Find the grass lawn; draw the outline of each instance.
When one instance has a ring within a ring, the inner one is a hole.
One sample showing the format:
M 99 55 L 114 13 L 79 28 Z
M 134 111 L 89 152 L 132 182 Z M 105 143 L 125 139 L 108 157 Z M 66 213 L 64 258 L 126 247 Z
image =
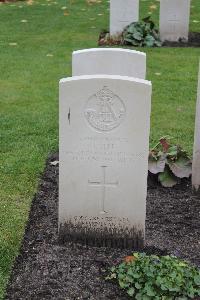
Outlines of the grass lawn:
M 98 35 L 101 29 L 108 28 L 109 19 L 108 2 L 103 0 L 98 3 L 89 5 L 86 0 L 56 0 L 39 1 L 29 0 L 26 2 L 19 2 L 0 5 L 0 48 L 1 52 L 0 65 L 1 140 L 1 184 L 0 231 L 0 299 L 3 299 L 5 288 L 13 261 L 18 252 L 27 219 L 31 201 L 36 190 L 39 177 L 43 169 L 46 157 L 58 148 L 58 80 L 71 74 L 71 54 L 73 50 L 92 47 L 96 47 Z M 164 48 L 162 49 L 143 49 L 147 53 L 148 65 L 148 79 L 153 81 L 152 117 L 151 122 L 151 146 L 155 143 L 160 136 L 167 135 L 174 137 L 174 142 L 180 143 L 192 154 L 193 134 L 197 80 L 199 48 Z M 200 0 L 192 0 L 191 19 L 191 31 L 200 31 Z M 152 17 L 158 22 L 158 9 L 159 2 L 145 0 L 141 2 L 141 17 L 146 16 L 150 10 L 149 6 L 156 3 L 157 9 L 153 10 Z

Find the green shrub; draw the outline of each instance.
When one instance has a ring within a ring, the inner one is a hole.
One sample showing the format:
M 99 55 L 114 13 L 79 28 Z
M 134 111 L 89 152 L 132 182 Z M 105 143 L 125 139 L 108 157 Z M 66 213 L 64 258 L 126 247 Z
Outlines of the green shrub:
M 162 186 L 167 187 L 172 187 L 177 184 L 180 178 L 187 178 L 191 175 L 192 171 L 192 164 L 191 160 L 186 152 L 178 145 L 171 145 L 164 136 L 150 151 L 149 156 L 149 164 L 148 168 L 150 173 L 154 174 L 158 174 L 158 179 L 162 185 Z
M 159 47 L 161 46 L 161 42 L 159 37 L 158 30 L 155 29 L 155 25 L 153 21 L 149 19 L 151 17 L 147 17 L 142 20 L 143 21 L 138 22 L 134 22 L 127 26 L 124 30 L 122 36 L 122 40 L 123 44 L 128 44 L 130 45 L 144 47 L 142 46 L 152 47 L 156 46 Z
M 144 253 L 134 253 L 133 256 L 129 256 L 125 258 L 124 262 L 115 267 L 112 267 L 106 279 L 111 280 L 118 283 L 121 289 L 123 289 L 132 299 L 141 300 L 183 300 L 192 299 L 197 296 L 200 296 L 200 271 L 186 262 L 179 259 L 173 256 L 165 256 L 161 257 L 154 255 L 149 256 Z

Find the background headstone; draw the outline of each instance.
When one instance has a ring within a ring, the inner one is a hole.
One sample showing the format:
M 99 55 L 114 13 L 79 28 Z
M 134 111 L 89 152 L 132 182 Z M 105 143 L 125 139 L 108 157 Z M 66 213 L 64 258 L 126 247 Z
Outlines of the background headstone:
M 168 40 L 169 41 L 177 41 L 180 39 L 188 40 L 189 27 L 190 13 L 190 0 L 160 0 L 160 37 L 162 41 Z
M 146 199 L 149 141 L 151 98 L 151 83 L 145 80 L 128 77 L 104 75 L 80 76 L 60 80 L 60 148 L 59 203 L 59 214 L 60 236 L 98 245 L 104 245 L 128 247 L 139 247 L 143 245 L 145 230 Z
M 133 50 L 116 48 L 96 48 L 92 49 L 86 49 L 73 52 L 72 59 L 72 76 L 89 75 L 103 74 L 110 75 L 117 75 L 134 77 L 138 78 L 145 79 L 146 73 L 146 55 L 145 53 Z
M 200 192 L 200 62 L 199 65 L 199 70 L 198 83 L 197 96 L 196 115 L 195 129 L 194 144 L 193 156 L 192 175 L 192 183 L 194 190 Z
M 120 34 L 126 26 L 133 22 L 137 22 L 139 19 L 139 0 L 110 0 L 110 35 L 112 36 Z

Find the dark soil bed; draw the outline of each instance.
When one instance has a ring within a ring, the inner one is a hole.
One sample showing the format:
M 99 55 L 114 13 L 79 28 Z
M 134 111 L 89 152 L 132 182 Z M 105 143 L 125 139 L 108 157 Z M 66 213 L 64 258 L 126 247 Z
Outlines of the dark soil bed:
M 175 42 L 165 41 L 162 45 L 162 47 L 200 47 L 200 32 L 190 32 L 189 34 L 189 38 L 187 42 L 181 41 Z M 101 46 L 105 45 L 107 46 L 118 45 L 125 46 L 129 46 L 127 45 L 122 45 L 121 41 L 118 40 L 118 41 L 111 39 L 109 39 L 109 41 L 105 39 L 106 35 L 109 32 L 104 31 L 100 33 L 98 44 Z M 131 46 L 131 44 L 129 45 L 130 46 Z
M 58 166 L 52 165 L 51 162 L 59 159 L 55 154 L 48 159 L 45 171 L 41 179 L 38 192 L 35 196 L 33 201 L 29 219 L 20 253 L 16 260 L 7 290 L 6 299 L 25 299 L 32 300 L 41 299 L 70 300 L 84 299 L 97 300 L 124 300 L 129 298 L 113 284 L 104 280 L 105 271 L 110 266 L 119 261 L 125 256 L 133 252 L 128 250 L 88 247 L 78 244 L 74 244 L 69 242 L 64 245 L 59 244 L 57 230 L 58 182 Z M 196 197 L 192 196 L 191 187 L 187 180 L 181 185 L 172 189 L 165 189 L 160 187 L 150 186 L 148 190 L 147 209 L 146 236 L 146 245 L 145 252 L 161 254 L 169 253 L 174 254 L 188 260 L 197 265 L 200 265 L 200 217 L 199 213 L 200 209 L 200 200 Z
M 179 41 L 181 42 L 172 42 L 166 41 L 163 43 L 163 47 L 200 47 L 200 33 L 198 32 L 190 32 L 189 34 L 189 38 L 187 43 L 183 42 Z

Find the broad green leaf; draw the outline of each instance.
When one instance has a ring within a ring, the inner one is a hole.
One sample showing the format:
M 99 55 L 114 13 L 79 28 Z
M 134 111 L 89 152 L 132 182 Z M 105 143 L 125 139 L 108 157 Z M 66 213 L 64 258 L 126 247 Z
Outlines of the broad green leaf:
M 135 297 L 136 300 L 143 300 L 143 294 L 141 293 L 137 293 Z
M 149 300 L 153 298 L 147 295 L 143 295 L 142 298 L 142 300 Z
M 137 282 L 135 284 L 135 288 L 139 289 L 138 290 L 142 288 L 142 285 Z
M 140 42 L 139 44 L 139 41 L 135 40 L 132 40 L 131 42 L 133 46 L 139 46 Z
M 168 155 L 171 156 L 177 156 L 178 152 L 178 146 L 174 145 L 172 146 L 170 146 L 168 150 Z
M 166 160 L 166 154 L 162 154 L 162 156 L 160 156 L 158 160 L 157 160 L 152 157 L 149 158 L 148 166 L 148 170 L 153 174 L 155 174 L 159 173 L 164 172 Z
M 175 176 L 173 174 L 168 168 L 165 168 L 164 172 L 160 173 L 158 177 L 159 180 L 162 186 L 167 187 L 172 187 L 176 185 L 178 181 L 177 180 Z
M 194 278 L 195 285 L 196 284 L 200 286 L 200 273 L 198 276 L 197 274 Z
M 188 265 L 184 262 L 179 262 L 178 265 L 182 267 L 184 267 Z
M 128 32 L 131 33 L 137 32 L 137 30 L 134 25 L 132 25 L 128 28 Z
M 124 274 L 123 273 L 119 273 L 118 278 L 121 279 L 119 280 L 124 279 Z
M 136 279 L 141 277 L 141 275 L 140 274 L 135 272 L 133 275 L 134 279 L 135 277 Z
M 170 168 L 174 175 L 180 178 L 189 177 L 192 173 L 192 165 L 189 159 L 187 159 L 183 157 L 179 157 L 175 162 L 168 162 Z
M 135 253 L 134 251 L 133 256 L 138 259 L 140 257 L 140 253 L 136 252 Z
M 134 273 L 132 269 L 130 267 L 127 272 L 127 274 L 134 277 Z
M 151 297 L 155 296 L 156 295 L 154 290 L 150 287 L 147 289 L 147 295 Z
M 135 290 L 132 286 L 132 288 L 129 288 L 127 292 L 129 296 L 133 297 L 132 296 L 134 295 L 135 291 Z
M 154 41 L 155 41 L 154 37 L 150 36 L 152 35 L 147 35 L 145 39 L 146 46 L 151 47 L 154 45 Z
M 119 279 L 119 284 L 122 289 L 124 289 L 128 287 L 130 285 L 126 283 L 120 280 Z
M 142 35 L 138 32 L 137 32 L 133 33 L 134 40 L 135 39 L 139 41 L 143 40 L 142 39 Z
M 128 38 L 125 37 L 124 40 L 125 41 L 129 43 L 132 43 L 132 39 Z

